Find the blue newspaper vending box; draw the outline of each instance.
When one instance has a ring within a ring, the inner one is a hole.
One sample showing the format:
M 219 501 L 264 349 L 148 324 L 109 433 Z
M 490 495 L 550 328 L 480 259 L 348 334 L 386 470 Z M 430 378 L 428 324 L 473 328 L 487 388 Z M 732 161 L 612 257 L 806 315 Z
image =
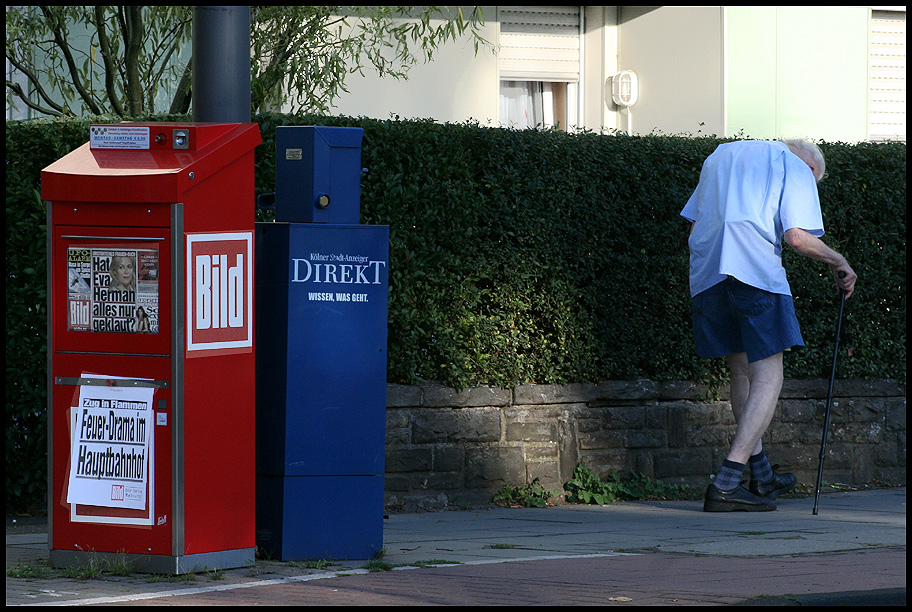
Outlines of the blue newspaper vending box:
M 257 546 L 267 557 L 280 560 L 309 559 L 373 559 L 383 545 L 383 522 L 389 238 L 389 226 L 307 222 L 256 223 L 256 336 Z M 347 164 L 360 164 L 360 157 L 346 156 Z M 314 199 L 309 196 L 298 200 L 308 207 Z M 329 193 L 333 207 L 343 200 Z M 277 187 L 277 213 L 282 204 Z M 288 148 L 287 139 L 276 148 Z

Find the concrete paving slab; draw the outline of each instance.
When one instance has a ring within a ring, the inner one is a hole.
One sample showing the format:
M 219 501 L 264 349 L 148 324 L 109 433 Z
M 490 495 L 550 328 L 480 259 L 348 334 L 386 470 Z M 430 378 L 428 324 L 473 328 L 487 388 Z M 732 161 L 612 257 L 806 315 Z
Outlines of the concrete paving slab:
M 305 568 L 298 564 L 258 561 L 255 567 L 195 576 L 195 582 L 150 582 L 145 575 L 93 579 L 7 577 L 7 604 L 259 605 L 271 604 L 383 605 L 388 604 L 569 605 L 729 604 L 792 593 L 807 597 L 840 592 L 844 598 L 869 591 L 894 600 L 905 595 L 905 488 L 822 495 L 819 516 L 813 516 L 811 498 L 780 500 L 778 511 L 762 513 L 702 513 L 702 502 L 624 502 L 601 506 L 564 506 L 536 509 L 491 508 L 416 514 L 392 514 L 384 522 L 385 562 L 398 566 L 393 572 L 368 573 L 365 560 L 353 560 L 324 569 Z M 39 563 L 48 556 L 46 533 L 7 533 L 7 568 Z M 428 569 L 416 569 L 415 563 L 433 561 L 457 561 Z

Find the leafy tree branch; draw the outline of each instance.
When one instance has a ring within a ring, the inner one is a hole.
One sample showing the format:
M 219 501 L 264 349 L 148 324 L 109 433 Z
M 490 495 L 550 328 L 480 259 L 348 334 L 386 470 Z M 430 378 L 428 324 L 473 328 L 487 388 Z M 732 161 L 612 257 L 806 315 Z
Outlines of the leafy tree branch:
M 111 113 L 124 117 L 153 112 L 162 92 L 170 92 L 169 113 L 187 113 L 191 105 L 193 85 L 189 44 L 193 9 L 183 6 L 39 6 L 7 9 L 7 59 L 26 82 L 7 79 L 7 103 L 15 106 L 17 102 L 50 116 Z M 480 35 L 485 19 L 479 6 L 466 13 L 461 7 L 365 6 L 343 7 L 305 6 L 252 6 L 251 11 L 251 109 L 253 113 L 290 107 L 291 112 L 327 112 L 344 91 L 346 76 L 372 69 L 380 75 L 405 80 L 411 67 L 420 62 L 430 62 L 441 46 L 465 39 L 472 41 L 476 55 L 481 47 L 492 46 Z

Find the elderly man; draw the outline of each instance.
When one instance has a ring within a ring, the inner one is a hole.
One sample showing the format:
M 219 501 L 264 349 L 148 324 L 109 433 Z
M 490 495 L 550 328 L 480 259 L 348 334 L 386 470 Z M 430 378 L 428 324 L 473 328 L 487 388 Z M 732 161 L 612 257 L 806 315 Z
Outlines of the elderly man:
M 690 288 L 693 299 L 693 319 L 696 353 L 705 358 L 725 357 L 731 372 L 731 405 L 738 426 L 729 453 L 706 492 L 703 511 L 775 511 L 775 498 L 796 486 L 794 474 L 775 474 L 763 450 L 761 439 L 771 421 L 783 382 L 783 351 L 804 345 L 781 258 L 783 241 L 803 255 L 830 264 L 838 290 L 851 296 L 857 277 L 845 258 L 818 239 L 824 233 L 817 187 L 825 172 L 825 159 L 816 145 L 801 140 L 781 142 L 763 141 L 740 141 L 722 144 L 704 161 L 698 186 L 680 214 L 692 222 L 690 238 Z M 742 473 L 748 463 L 751 475 L 748 490 L 740 484 Z

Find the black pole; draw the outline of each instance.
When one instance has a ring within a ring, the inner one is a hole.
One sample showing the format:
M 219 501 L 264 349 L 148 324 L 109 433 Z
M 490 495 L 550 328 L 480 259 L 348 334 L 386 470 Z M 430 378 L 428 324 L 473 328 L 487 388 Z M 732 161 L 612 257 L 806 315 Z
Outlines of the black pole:
M 814 504 L 812 514 L 817 516 L 819 498 L 822 481 L 823 464 L 825 457 L 825 451 L 828 429 L 828 425 L 836 372 L 836 367 L 841 329 L 841 325 L 846 294 L 840 290 L 840 301 L 837 322 L 831 373 L 824 419 L 822 439 L 815 492 Z M 845 277 L 845 272 L 839 271 L 839 278 Z
M 250 121 L 251 94 L 250 85 L 250 6 L 194 6 L 192 29 L 192 121 L 200 122 L 246 123 Z

